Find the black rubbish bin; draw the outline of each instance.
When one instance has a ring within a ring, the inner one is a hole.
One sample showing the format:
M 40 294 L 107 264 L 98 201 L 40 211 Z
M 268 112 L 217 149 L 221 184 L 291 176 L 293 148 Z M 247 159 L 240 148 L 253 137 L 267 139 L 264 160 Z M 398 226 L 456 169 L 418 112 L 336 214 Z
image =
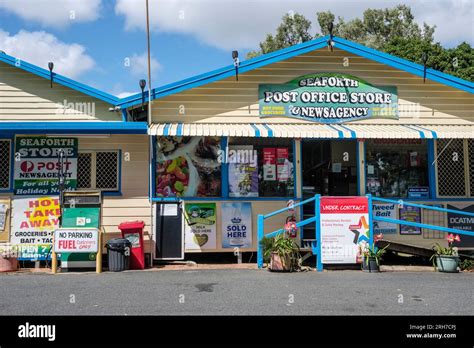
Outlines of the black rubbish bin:
M 129 269 L 130 261 L 131 246 L 131 242 L 127 239 L 120 238 L 116 238 L 108 241 L 106 244 L 108 259 L 108 265 L 109 271 L 116 272 L 124 271 Z

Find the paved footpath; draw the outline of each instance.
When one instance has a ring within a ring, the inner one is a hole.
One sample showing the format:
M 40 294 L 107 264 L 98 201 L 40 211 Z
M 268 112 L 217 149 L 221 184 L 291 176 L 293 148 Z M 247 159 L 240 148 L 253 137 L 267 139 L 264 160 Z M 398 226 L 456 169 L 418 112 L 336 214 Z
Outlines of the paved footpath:
M 387 314 L 410 315 L 474 315 L 474 273 L 445 274 L 430 272 L 385 272 L 378 274 L 369 274 L 358 271 L 343 271 L 288 273 L 272 273 L 265 270 L 245 269 L 235 269 L 229 270 L 216 269 L 210 270 L 131 271 L 116 273 L 64 273 L 59 275 L 22 273 L 0 275 L 0 315 L 143 315 L 147 314 L 164 315 L 210 314 L 223 315 L 339 315 L 378 315 Z

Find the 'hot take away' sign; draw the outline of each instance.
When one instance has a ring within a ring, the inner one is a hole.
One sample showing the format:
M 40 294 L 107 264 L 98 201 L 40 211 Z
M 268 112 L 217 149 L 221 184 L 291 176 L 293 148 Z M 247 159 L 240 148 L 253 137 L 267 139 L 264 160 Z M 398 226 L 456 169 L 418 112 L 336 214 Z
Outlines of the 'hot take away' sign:
M 284 84 L 265 84 L 259 85 L 259 111 L 261 117 L 289 117 L 324 123 L 337 123 L 372 118 L 398 119 L 398 100 L 396 86 L 374 86 L 363 80 L 347 74 L 331 73 L 320 73 L 303 76 Z

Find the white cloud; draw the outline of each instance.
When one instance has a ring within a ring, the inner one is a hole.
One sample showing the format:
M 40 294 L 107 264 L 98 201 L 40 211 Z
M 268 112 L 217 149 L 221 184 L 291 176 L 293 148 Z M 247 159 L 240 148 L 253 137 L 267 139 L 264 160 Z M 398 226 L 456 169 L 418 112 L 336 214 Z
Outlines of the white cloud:
M 203 42 L 212 46 L 227 50 L 238 48 L 243 49 L 253 49 L 258 47 L 258 43 L 264 38 L 266 33 L 273 33 L 281 21 L 281 17 L 290 11 L 303 14 L 313 22 L 312 34 L 319 30 L 316 18 L 316 12 L 331 10 L 336 16 L 340 16 L 347 20 L 361 16 L 364 10 L 368 8 L 380 8 L 393 7 L 401 3 L 411 6 L 416 19 L 421 25 L 424 20 L 431 25 L 437 24 L 435 36 L 436 40 L 440 40 L 443 44 L 458 43 L 464 40 L 470 42 L 474 41 L 472 29 L 473 5 L 473 0 L 388 0 L 384 1 L 364 0 L 355 1 L 345 0 L 297 0 L 293 1 L 283 0 L 198 0 L 155 0 L 150 2 L 150 13 L 151 29 L 155 31 L 170 32 L 193 35 Z M 117 0 L 115 10 L 116 14 L 125 16 L 125 30 L 145 29 L 146 22 L 144 0 Z
M 42 26 L 63 27 L 74 23 L 94 21 L 99 18 L 99 14 L 101 6 L 101 0 L 13 0 L 0 0 L 0 10 L 2 9 L 15 14 L 25 20 L 39 22 Z
M 138 92 L 122 92 L 115 95 L 119 98 L 125 98 L 132 95 L 136 94 Z
M 55 36 L 44 31 L 40 31 L 30 32 L 22 30 L 15 35 L 11 35 L 7 32 L 0 29 L 0 49 L 15 57 L 44 68 L 48 69 L 48 62 L 54 62 L 54 71 L 60 74 L 73 78 L 78 76 L 94 67 L 95 63 L 93 59 L 85 53 L 85 49 L 82 45 L 76 44 L 68 44 L 58 40 Z
M 148 60 L 147 51 L 143 52 L 145 53 L 139 54 L 133 54 L 130 58 L 130 67 L 132 75 L 136 77 L 146 78 L 148 75 Z M 152 76 L 163 67 L 161 65 L 151 54 L 151 60 L 150 58 Z

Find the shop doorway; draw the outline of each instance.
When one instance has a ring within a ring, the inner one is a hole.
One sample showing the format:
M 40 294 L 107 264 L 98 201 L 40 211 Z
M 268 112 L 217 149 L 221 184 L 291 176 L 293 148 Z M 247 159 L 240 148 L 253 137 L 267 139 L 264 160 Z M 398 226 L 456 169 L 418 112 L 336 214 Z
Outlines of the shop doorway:
M 354 196 L 358 194 L 357 189 L 357 142 L 354 140 L 304 140 L 302 143 L 302 191 L 304 199 L 320 194 L 326 196 Z M 304 226 L 302 239 L 315 239 L 315 233 L 314 224 Z M 306 204 L 303 211 L 305 219 L 314 215 L 314 204 Z

